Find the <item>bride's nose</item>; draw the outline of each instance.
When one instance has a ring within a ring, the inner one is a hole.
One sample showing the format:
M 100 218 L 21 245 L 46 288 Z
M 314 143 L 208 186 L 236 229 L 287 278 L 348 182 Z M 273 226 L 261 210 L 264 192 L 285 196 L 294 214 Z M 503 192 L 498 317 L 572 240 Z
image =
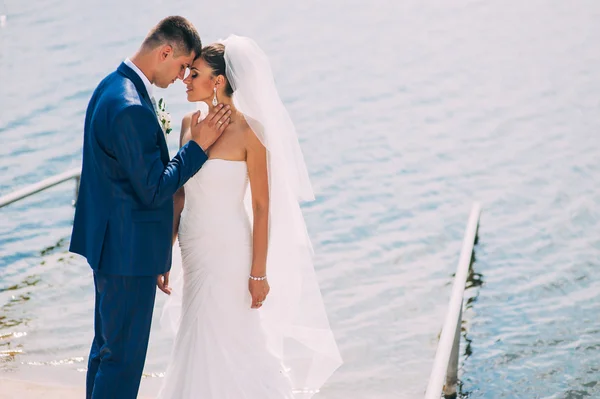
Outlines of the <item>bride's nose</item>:
M 191 73 L 187 73 L 189 74 L 184 78 L 183 77 L 181 78 L 184 84 L 188 85 L 191 81 Z

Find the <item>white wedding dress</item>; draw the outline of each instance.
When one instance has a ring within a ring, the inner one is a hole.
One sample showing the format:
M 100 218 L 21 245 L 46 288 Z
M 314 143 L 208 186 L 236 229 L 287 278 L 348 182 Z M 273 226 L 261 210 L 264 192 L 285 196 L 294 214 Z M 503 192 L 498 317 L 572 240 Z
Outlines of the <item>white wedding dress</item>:
M 248 186 L 246 162 L 211 159 L 185 184 L 185 204 L 181 217 L 179 234 L 183 271 L 183 293 L 180 324 L 163 386 L 158 397 L 168 399 L 293 399 L 291 383 L 279 358 L 268 349 L 265 332 L 261 323 L 261 310 L 251 309 L 251 299 L 248 288 L 248 276 L 250 272 L 252 255 L 251 223 L 243 202 Z
M 266 149 L 269 190 L 269 240 L 267 258 L 267 271 L 271 291 L 260 309 L 251 309 L 251 299 L 248 287 L 252 256 L 252 209 L 246 162 L 211 159 L 185 185 L 185 203 L 179 227 L 179 250 L 174 248 L 170 285 L 174 288 L 162 311 L 161 324 L 177 334 L 163 385 L 158 397 L 162 399 L 311 399 L 343 361 L 331 330 L 312 261 L 312 248 L 299 202 L 315 199 L 293 124 L 277 92 L 268 59 L 255 42 L 248 38 L 232 35 L 224 41 L 227 78 L 233 89 L 233 103 Z

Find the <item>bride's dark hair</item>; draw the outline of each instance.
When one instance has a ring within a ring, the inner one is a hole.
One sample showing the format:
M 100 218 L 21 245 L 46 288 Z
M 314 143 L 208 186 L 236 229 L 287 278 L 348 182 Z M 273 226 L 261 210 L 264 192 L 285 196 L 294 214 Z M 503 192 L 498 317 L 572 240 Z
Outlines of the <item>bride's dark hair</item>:
M 215 76 L 222 75 L 224 76 L 226 81 L 225 94 L 230 97 L 232 96 L 233 90 L 226 76 L 226 65 L 224 56 L 225 52 L 225 48 L 223 44 L 219 43 L 214 43 L 203 48 L 201 52 L 201 58 L 210 66 L 213 71 Z

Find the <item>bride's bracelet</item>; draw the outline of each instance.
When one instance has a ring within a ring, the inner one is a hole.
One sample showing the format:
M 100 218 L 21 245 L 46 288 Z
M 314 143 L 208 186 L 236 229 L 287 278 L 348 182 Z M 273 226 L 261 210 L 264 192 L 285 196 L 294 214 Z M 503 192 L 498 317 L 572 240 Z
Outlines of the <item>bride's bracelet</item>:
M 250 275 L 249 274 L 249 279 L 256 281 L 263 281 L 267 279 L 267 276 L 266 275 L 261 277 L 257 277 Z

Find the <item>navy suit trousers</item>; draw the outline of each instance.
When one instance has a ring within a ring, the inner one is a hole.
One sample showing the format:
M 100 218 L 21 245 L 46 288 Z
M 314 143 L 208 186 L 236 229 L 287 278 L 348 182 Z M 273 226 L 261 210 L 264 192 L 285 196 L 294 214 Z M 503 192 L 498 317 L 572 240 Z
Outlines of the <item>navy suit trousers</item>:
M 94 271 L 95 295 L 95 334 L 89 357 L 86 384 L 86 399 L 136 399 L 138 392 L 146 356 L 156 292 L 156 276 L 129 276 L 109 275 Z

